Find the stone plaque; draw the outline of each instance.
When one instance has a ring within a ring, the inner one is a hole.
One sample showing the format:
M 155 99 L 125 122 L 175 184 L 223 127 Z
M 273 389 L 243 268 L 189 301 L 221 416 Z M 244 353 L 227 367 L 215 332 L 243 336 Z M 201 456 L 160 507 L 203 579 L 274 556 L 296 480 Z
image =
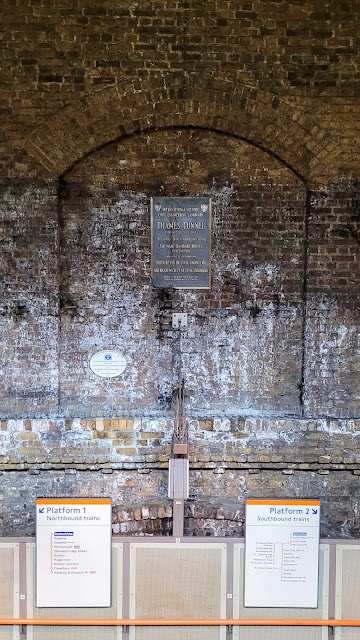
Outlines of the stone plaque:
M 211 199 L 203 197 L 180 197 L 170 198 L 160 197 L 151 199 L 151 210 L 152 260 L 151 269 L 153 287 L 160 288 L 209 289 L 211 284 Z
M 127 364 L 126 359 L 121 353 L 109 350 L 110 351 L 101 351 L 96 353 L 91 357 L 89 365 L 93 373 L 101 377 L 112 378 L 117 376 L 124 372 Z

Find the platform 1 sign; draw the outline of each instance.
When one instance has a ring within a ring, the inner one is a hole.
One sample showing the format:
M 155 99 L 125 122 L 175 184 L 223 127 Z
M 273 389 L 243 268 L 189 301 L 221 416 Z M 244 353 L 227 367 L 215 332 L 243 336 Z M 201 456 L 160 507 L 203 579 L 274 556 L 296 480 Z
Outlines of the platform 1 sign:
M 36 565 L 37 587 L 37 607 L 111 607 L 111 499 L 74 499 L 66 498 L 64 499 L 38 499 L 36 503 L 36 540 L 37 544 Z
M 320 500 L 247 500 L 246 507 L 245 559 L 245 591 L 244 606 L 249 607 L 264 607 L 317 608 L 318 596 L 319 531 L 320 517 Z

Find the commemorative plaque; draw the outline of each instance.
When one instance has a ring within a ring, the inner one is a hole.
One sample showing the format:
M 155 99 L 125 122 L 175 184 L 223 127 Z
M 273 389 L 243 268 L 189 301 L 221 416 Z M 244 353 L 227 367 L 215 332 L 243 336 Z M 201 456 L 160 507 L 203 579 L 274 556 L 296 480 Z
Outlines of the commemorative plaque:
M 91 370 L 98 376 L 106 378 L 113 378 L 123 373 L 127 365 L 126 358 L 119 352 L 109 350 L 107 351 L 101 351 L 94 354 L 91 358 L 89 364 Z
M 151 210 L 152 260 L 151 269 L 153 287 L 158 288 L 210 289 L 211 284 L 211 199 L 201 197 L 180 197 L 170 198 L 160 197 L 151 199 Z

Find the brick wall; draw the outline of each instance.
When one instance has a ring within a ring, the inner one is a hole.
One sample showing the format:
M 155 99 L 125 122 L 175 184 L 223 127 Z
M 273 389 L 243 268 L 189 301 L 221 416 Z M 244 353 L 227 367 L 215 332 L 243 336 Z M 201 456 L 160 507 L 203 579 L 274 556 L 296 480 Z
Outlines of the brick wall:
M 102 416 L 122 408 L 134 413 L 144 409 L 155 411 L 170 403 L 177 373 L 173 366 L 178 339 L 171 328 L 170 311 L 181 310 L 189 313 L 189 328 L 182 340 L 182 363 L 191 410 L 218 410 L 226 400 L 228 410 L 237 413 L 245 408 L 298 414 L 301 358 L 301 319 L 304 267 L 305 188 L 295 176 L 271 157 L 235 139 L 206 132 L 181 130 L 160 132 L 129 139 L 96 153 L 65 177 L 61 201 L 62 237 L 62 290 L 61 359 L 66 375 L 66 386 L 61 384 L 61 401 L 67 414 L 88 415 L 89 405 Z M 167 309 L 162 309 L 163 301 L 150 285 L 150 242 L 149 202 L 150 196 L 165 193 L 169 195 L 198 193 L 210 195 L 213 203 L 212 292 L 168 292 Z M 84 365 L 90 351 L 108 347 L 116 343 L 129 360 L 126 375 L 111 382 L 98 380 Z M 282 363 L 274 364 L 275 350 L 282 351 Z
M 359 535 L 356 497 L 359 470 L 359 196 L 358 41 L 359 5 L 356 1 L 297 2 L 190 0 L 186 2 L 104 3 L 97 7 L 89 0 L 55 2 L 21 1 L 3 6 L 0 46 L 3 55 L 0 101 L 0 162 L 2 168 L 0 238 L 0 402 L 3 535 L 32 534 L 35 496 L 109 494 L 114 500 L 114 533 L 154 534 L 171 532 L 171 509 L 166 498 L 167 469 L 180 355 L 190 433 L 191 498 L 185 514 L 188 534 L 241 535 L 245 497 L 321 497 L 324 505 L 322 535 Z M 149 197 L 189 195 L 213 198 L 212 291 L 155 290 L 151 288 Z M 119 349 L 128 358 L 125 373 L 109 381 L 95 376 L 88 367 L 91 354 L 105 348 Z M 187 311 L 190 324 L 180 339 L 171 329 L 171 312 Z
M 7 416 L 23 416 L 52 413 L 57 408 L 58 372 L 57 354 L 58 310 L 58 227 L 57 223 L 56 186 L 40 184 L 35 188 L 31 183 L 11 184 L 7 182 L 1 187 L 1 241 L 0 264 L 1 276 L 0 295 L 1 367 L 1 414 Z
M 287 470 L 223 469 L 222 474 L 215 468 L 193 470 L 190 475 L 190 497 L 185 506 L 185 534 L 196 536 L 243 536 L 245 511 L 244 498 L 255 496 L 286 498 L 290 496 L 301 498 L 305 495 L 310 498 L 320 498 L 322 506 L 321 533 L 322 537 L 358 537 L 359 523 L 358 495 L 359 489 L 359 472 L 340 470 L 333 472 L 323 469 L 317 471 Z M 112 526 L 113 535 L 172 535 L 172 505 L 167 498 L 163 475 L 160 470 L 144 470 L 140 468 L 127 470 L 109 469 L 98 470 L 91 466 L 86 470 L 77 470 L 69 467 L 56 470 L 32 470 L 29 474 L 13 471 L 1 472 L 1 494 L 0 531 L 3 536 L 24 535 L 32 537 L 35 533 L 35 499 L 39 496 L 62 497 L 66 495 L 75 495 L 86 498 L 94 494 L 94 485 L 98 496 L 112 496 L 113 513 Z
M 189 421 L 190 447 L 189 457 L 192 469 L 214 469 L 221 473 L 226 469 L 275 470 L 289 470 L 336 471 L 345 469 L 357 473 L 360 469 L 359 452 L 360 421 L 337 419 L 290 419 L 252 418 L 242 419 L 216 418 Z M 173 425 L 172 420 L 142 418 L 130 419 L 119 418 L 107 419 L 97 418 L 93 419 L 53 420 L 45 419 L 1 420 L 1 448 L 0 471 L 30 471 L 71 469 L 86 470 L 113 470 L 139 468 L 147 472 L 152 469 L 163 469 L 167 471 Z

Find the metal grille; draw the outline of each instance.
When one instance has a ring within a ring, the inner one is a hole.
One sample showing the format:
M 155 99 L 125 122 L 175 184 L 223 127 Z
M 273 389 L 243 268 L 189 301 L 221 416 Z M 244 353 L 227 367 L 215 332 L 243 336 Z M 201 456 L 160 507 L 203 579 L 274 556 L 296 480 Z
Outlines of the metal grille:
M 246 627 L 241 629 L 240 635 L 234 633 L 234 640 L 239 638 L 243 640 L 318 640 L 322 638 L 320 629 L 309 627 L 298 628 L 290 627 Z M 326 638 L 328 638 L 328 631 L 326 627 Z
M 19 634 L 18 627 L 14 626 L 15 627 L 9 626 L 2 626 L 0 629 L 0 640 L 18 640 L 19 636 Z
M 29 640 L 32 638 L 38 640 L 112 640 L 116 639 L 116 629 L 109 627 L 60 627 L 33 627 L 33 634 L 28 636 Z
M 360 640 L 360 629 L 358 628 L 353 628 L 350 627 L 346 628 L 337 628 L 335 629 L 334 640 Z
M 121 617 L 122 589 L 122 544 L 112 545 L 112 606 L 104 608 L 37 608 L 35 604 L 35 579 L 36 575 L 35 566 L 35 545 L 28 545 L 29 549 L 28 568 L 29 584 L 28 617 L 35 618 L 64 618 L 75 619 L 79 618 L 98 619 L 107 619 Z M 122 627 L 39 627 L 28 627 L 28 640 L 75 640 L 120 640 L 122 636 Z
M 337 569 L 336 592 L 336 617 L 346 619 L 360 619 L 360 545 L 354 545 L 348 546 L 342 545 L 338 545 L 337 550 Z M 337 628 L 335 631 L 335 640 L 360 640 L 360 628 Z
M 318 609 L 258 608 L 243 608 L 244 544 L 239 542 L 230 544 L 228 561 L 226 561 L 228 542 L 165 543 L 154 539 L 149 543 L 116 542 L 113 546 L 112 585 L 113 600 L 111 608 L 35 608 L 35 544 L 26 543 L 27 555 L 26 571 L 27 577 L 27 613 L 27 617 L 102 618 L 122 618 L 122 587 L 124 582 L 126 592 L 124 596 L 124 615 L 133 618 L 213 618 L 226 617 L 226 563 L 229 570 L 228 581 L 233 579 L 233 618 L 328 618 L 329 566 L 329 545 L 320 545 L 319 604 Z M 335 617 L 339 619 L 360 619 L 360 544 L 336 544 L 336 608 Z M 19 584 L 24 595 L 24 566 L 19 576 L 19 560 L 22 556 L 21 543 L 5 542 L 0 545 L 0 617 L 23 617 L 24 611 L 19 612 Z M 226 635 L 225 627 L 132 627 L 129 640 L 223 640 Z M 117 640 L 123 637 L 122 627 L 28 627 L 28 640 Z M 328 628 L 295 627 L 234 627 L 233 640 L 322 640 L 328 637 Z M 360 640 L 360 628 L 335 628 L 335 640 Z M 19 640 L 19 626 L 0 626 L 0 640 Z M 126 579 L 123 575 L 123 544 L 130 549 L 130 577 L 126 552 Z M 232 546 L 234 550 L 234 563 L 231 568 Z M 130 591 L 128 594 L 128 575 L 130 579 Z
M 317 609 L 293 608 L 268 608 L 244 607 L 244 544 L 235 544 L 234 549 L 234 618 L 283 618 L 292 619 L 296 618 L 307 619 L 322 619 L 328 617 L 328 596 L 329 576 L 328 545 L 321 545 L 319 559 L 319 588 L 318 601 L 319 605 Z M 234 640 L 318 640 L 328 640 L 328 631 L 327 627 L 322 628 L 310 627 L 297 628 L 287 627 L 234 627 Z
M 223 633 L 221 636 L 221 630 L 213 627 L 183 627 L 179 628 L 167 627 L 140 627 L 136 629 L 135 634 L 131 632 L 130 639 L 135 638 L 138 640 L 218 640 L 226 637 Z
M 0 544 L 0 573 L 1 577 L 0 584 L 0 617 L 17 617 L 19 612 L 18 607 L 18 596 L 19 592 L 18 575 L 18 545 L 10 543 Z M 19 632 L 18 627 L 5 626 L 0 628 L 0 640 L 16 640 L 19 636 Z
M 15 545 L 0 545 L 0 564 L 1 570 L 0 593 L 0 616 L 5 618 L 8 617 L 13 617 L 14 611 L 15 572 L 14 567 Z
M 339 579 L 337 581 L 337 599 L 340 606 L 337 614 L 339 618 L 350 619 L 360 619 L 360 546 L 355 545 L 346 547 L 339 545 L 337 551 L 337 567 Z
M 225 616 L 225 586 L 226 546 L 219 544 L 170 544 L 162 545 L 132 544 L 131 549 L 131 589 L 130 616 L 136 618 L 216 618 Z M 130 640 L 147 640 L 153 639 L 160 640 L 219 640 L 225 637 L 225 629 L 215 628 L 156 628 L 152 629 L 139 627 L 130 629 Z

